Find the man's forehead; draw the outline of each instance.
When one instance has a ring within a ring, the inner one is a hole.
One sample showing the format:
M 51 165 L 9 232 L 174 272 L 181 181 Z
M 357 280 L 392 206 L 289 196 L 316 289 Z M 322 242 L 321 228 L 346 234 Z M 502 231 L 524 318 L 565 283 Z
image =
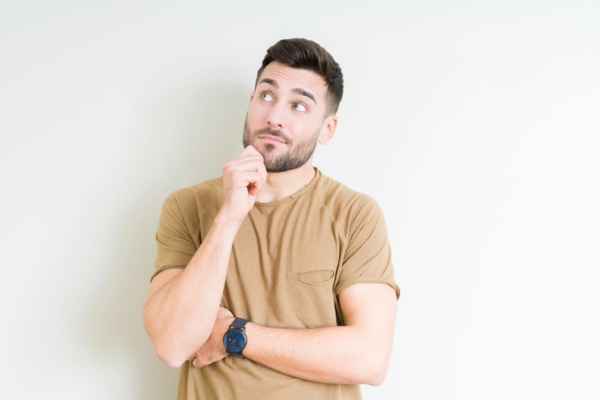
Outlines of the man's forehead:
M 293 68 L 277 62 L 272 62 L 265 67 L 258 80 L 258 84 L 262 83 L 266 83 L 278 88 L 286 86 L 317 92 L 325 91 L 327 85 L 323 77 L 322 77 L 313 71 L 305 69 Z

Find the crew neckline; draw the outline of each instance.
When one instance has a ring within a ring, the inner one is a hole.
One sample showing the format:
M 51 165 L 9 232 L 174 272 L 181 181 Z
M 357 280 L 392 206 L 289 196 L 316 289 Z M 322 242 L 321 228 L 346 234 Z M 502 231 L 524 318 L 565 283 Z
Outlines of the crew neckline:
M 316 167 L 313 166 L 315 172 L 314 176 L 308 184 L 292 194 L 279 200 L 272 202 L 260 202 L 256 201 L 254 206 L 266 207 L 279 205 L 286 202 L 295 200 L 300 197 L 305 193 L 315 186 L 317 181 L 321 178 L 322 175 L 320 170 Z

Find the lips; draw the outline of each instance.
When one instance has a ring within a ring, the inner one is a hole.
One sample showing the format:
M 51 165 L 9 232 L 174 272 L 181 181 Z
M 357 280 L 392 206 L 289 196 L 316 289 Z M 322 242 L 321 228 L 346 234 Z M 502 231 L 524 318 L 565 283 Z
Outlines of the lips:
M 265 127 L 254 132 L 254 137 L 267 141 L 271 142 L 287 144 L 291 142 L 282 131 L 274 129 L 270 127 Z
M 257 136 L 258 138 L 264 140 L 269 141 L 286 144 L 285 140 L 278 136 L 276 136 L 268 134 L 262 134 L 264 135 L 259 135 Z

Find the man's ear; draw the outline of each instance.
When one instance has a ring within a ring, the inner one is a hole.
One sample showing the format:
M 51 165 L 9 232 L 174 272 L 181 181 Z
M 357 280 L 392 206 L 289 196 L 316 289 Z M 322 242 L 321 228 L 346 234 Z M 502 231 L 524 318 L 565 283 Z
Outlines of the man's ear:
M 333 137 L 336 131 L 338 123 L 338 117 L 335 115 L 331 115 L 325 119 L 319 138 L 319 144 L 324 145 L 328 143 Z
M 250 103 L 252 101 L 254 96 L 254 92 L 253 91 L 250 95 Z

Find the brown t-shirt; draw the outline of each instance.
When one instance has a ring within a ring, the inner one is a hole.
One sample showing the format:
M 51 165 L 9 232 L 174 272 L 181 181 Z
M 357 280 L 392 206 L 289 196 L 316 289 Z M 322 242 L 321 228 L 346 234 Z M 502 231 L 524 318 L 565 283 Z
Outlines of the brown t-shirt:
M 221 305 L 239 317 L 267 326 L 293 328 L 310 328 L 345 325 L 337 296 L 342 290 L 356 283 L 385 283 L 393 287 L 399 297 L 399 289 L 395 282 L 386 227 L 380 208 L 373 199 L 348 188 L 316 171 L 316 175 L 307 186 L 285 199 L 270 203 L 256 203 L 242 224 L 234 241 Z M 311 382 L 286 375 L 249 360 L 229 356 L 200 370 L 187 362 L 181 368 L 178 399 L 361 399 L 359 385 L 336 385 Z M 167 268 L 184 268 L 204 239 L 220 207 L 222 194 L 222 178 L 216 178 L 197 185 L 176 191 L 167 198 L 162 209 L 157 236 L 158 251 L 154 275 Z

